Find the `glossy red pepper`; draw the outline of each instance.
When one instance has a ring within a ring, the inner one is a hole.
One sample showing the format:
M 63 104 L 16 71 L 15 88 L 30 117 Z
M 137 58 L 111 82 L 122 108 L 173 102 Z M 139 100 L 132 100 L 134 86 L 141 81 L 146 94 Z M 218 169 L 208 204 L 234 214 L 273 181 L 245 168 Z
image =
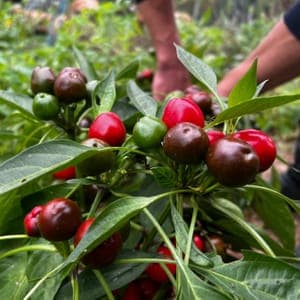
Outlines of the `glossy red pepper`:
M 88 136 L 90 138 L 97 138 L 104 141 L 111 146 L 121 146 L 124 141 L 126 137 L 126 129 L 124 124 L 120 117 L 115 112 L 111 112 L 100 113 L 92 123 L 89 129 Z
M 42 209 L 42 206 L 36 206 L 27 214 L 26 215 L 24 219 L 24 228 L 27 235 L 33 237 L 39 237 L 41 236 L 40 231 L 38 227 L 38 217 Z
M 149 265 L 148 266 L 145 271 L 148 276 L 153 280 L 157 282 L 165 282 L 169 281 L 169 279 L 166 273 L 159 263 L 153 263 Z M 172 256 L 171 252 L 168 248 L 164 246 L 160 246 L 157 251 L 157 253 L 165 258 L 172 258 Z M 173 275 L 176 274 L 176 264 L 166 264 L 166 265 L 169 270 Z
M 122 247 L 122 235 L 118 232 L 114 232 L 111 236 L 82 258 L 83 263 L 92 268 L 100 268 L 108 265 L 112 263 L 119 253 Z M 78 229 L 74 238 L 74 245 L 77 246 L 92 224 L 95 220 L 94 217 L 86 220 L 82 223 Z
M 246 129 L 235 132 L 232 137 L 238 138 L 246 142 L 252 146 L 259 158 L 260 164 L 259 172 L 262 172 L 266 170 L 271 167 L 276 157 L 277 152 L 276 147 L 275 141 L 268 135 L 264 132 L 260 130 L 254 129 Z
M 191 100 L 184 98 L 175 98 L 170 100 L 166 105 L 163 112 L 162 117 L 163 122 L 170 128 L 174 127 L 176 124 L 184 122 L 189 122 L 204 128 L 205 121 L 203 113 L 196 103 Z

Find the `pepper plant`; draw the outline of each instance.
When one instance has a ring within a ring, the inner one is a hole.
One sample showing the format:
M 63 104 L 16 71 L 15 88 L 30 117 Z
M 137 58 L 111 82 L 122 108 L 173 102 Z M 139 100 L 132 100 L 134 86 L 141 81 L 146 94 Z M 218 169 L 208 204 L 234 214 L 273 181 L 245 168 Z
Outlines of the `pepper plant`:
M 69 89 L 67 98 L 56 92 L 59 108 L 51 120 L 36 112 L 33 105 L 35 96 L 27 96 L 0 90 L 0 102 L 13 108 L 35 125 L 38 134 L 28 147 L 3 162 L 0 166 L 0 206 L 2 213 L 0 217 L 0 289 L 2 299 L 140 299 L 144 297 L 148 299 L 298 299 L 300 281 L 299 258 L 295 257 L 295 229 L 293 213 L 300 214 L 298 203 L 281 194 L 262 178 L 260 165 L 265 153 L 237 135 L 245 115 L 253 114 L 300 99 L 300 95 L 290 95 L 266 97 L 259 95 L 263 84 L 256 85 L 256 61 L 236 85 L 227 99 L 222 99 L 217 92 L 217 80 L 214 71 L 197 57 L 176 45 L 178 57 L 195 78 L 198 84 L 220 109 L 220 113 L 205 115 L 191 97 L 167 98 L 162 102 L 157 102 L 134 82 L 138 68 L 136 60 L 118 73 L 111 71 L 103 78 L 98 78 L 92 64 L 74 47 L 74 55 L 81 69 L 65 67 L 72 72 L 71 81 L 80 81 L 80 99 Z M 249 222 L 245 212 L 250 211 L 259 215 L 265 227 Z M 55 90 L 62 90 L 57 79 L 62 77 L 70 89 L 67 73 L 61 73 L 54 81 Z M 271 168 L 275 155 L 266 167 Z M 268 135 L 261 132 L 259 137 Z

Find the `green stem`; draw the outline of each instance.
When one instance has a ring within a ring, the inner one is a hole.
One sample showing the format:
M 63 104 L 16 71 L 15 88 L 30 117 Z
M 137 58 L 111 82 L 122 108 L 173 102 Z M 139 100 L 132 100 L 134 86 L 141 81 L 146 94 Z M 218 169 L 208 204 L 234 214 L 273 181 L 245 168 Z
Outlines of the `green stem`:
M 160 265 L 167 275 L 171 283 L 174 287 L 176 290 L 177 284 L 177 283 L 173 275 L 168 268 L 164 263 L 160 263 Z
M 104 193 L 103 190 L 104 189 L 101 189 L 97 191 L 96 195 L 89 212 L 87 217 L 88 219 L 94 217 L 95 217 L 97 209 L 98 208 Z
M 288 262 L 295 263 L 299 264 L 300 262 L 300 257 L 291 257 L 281 256 L 277 256 L 277 258 Z
M 205 193 L 208 193 L 212 191 L 218 187 L 221 186 L 220 183 L 216 183 L 212 185 L 208 188 L 206 190 L 205 188 Z
M 115 263 L 124 264 L 141 263 L 147 263 L 145 264 L 154 263 L 175 264 L 176 262 L 172 259 L 154 258 L 137 258 L 127 259 L 123 258 L 125 259 L 119 259 L 115 261 Z
M 4 240 L 15 239 L 29 239 L 30 237 L 28 235 L 24 234 L 19 234 L 15 235 L 10 235 L 0 236 L 0 240 Z
M 54 247 L 51 245 L 35 244 L 37 245 L 29 245 L 20 247 L 13 249 L 1 254 L 0 257 L 0 259 L 13 255 L 23 252 L 39 250 L 40 251 L 47 251 L 54 252 L 56 251 L 55 247 Z
M 70 192 L 64 197 L 68 198 L 71 197 L 71 196 L 81 185 L 79 182 L 78 184 L 74 186 Z
M 139 224 L 134 222 L 131 220 L 130 222 L 130 226 L 137 231 L 142 232 L 146 231 L 145 230 L 144 227 Z
M 100 271 L 101 270 L 93 270 L 94 273 L 104 290 L 107 296 L 108 300 L 113 300 L 115 299 L 113 294 L 112 293 L 112 292 L 105 279 Z
M 142 249 L 143 250 L 147 250 L 152 242 L 157 232 L 157 231 L 155 227 L 153 227 L 147 236 L 143 244 Z M 170 209 L 170 204 L 168 203 L 164 208 L 163 212 L 161 214 L 158 219 L 159 224 L 163 224 L 167 217 L 168 217 Z
M 144 208 L 143 210 L 146 215 L 156 228 L 159 233 L 163 239 L 166 245 L 169 249 L 175 261 L 179 261 L 180 259 L 177 254 L 176 250 L 173 245 L 169 238 L 155 218 L 147 208 Z M 175 281 L 175 285 L 174 285 L 176 288 L 176 282 L 173 276 L 170 272 L 166 272 L 171 282 L 174 284 Z
M 197 220 L 198 211 L 198 207 L 195 202 L 194 196 L 192 196 L 191 202 L 193 209 L 193 211 L 190 225 L 189 230 L 188 236 L 188 240 L 186 248 L 184 261 L 186 265 L 188 265 L 190 257 L 191 249 L 193 241 L 193 237 L 196 224 Z
M 170 250 L 172 255 L 174 258 L 178 257 L 176 250 L 174 246 L 163 229 L 160 225 L 155 218 L 147 208 L 144 208 L 143 211 L 155 227 L 163 239 L 166 245 L 169 249 Z
M 73 298 L 71 299 L 75 300 L 79 300 L 79 287 L 78 280 L 77 267 L 76 269 L 72 271 L 71 276 L 71 282 L 73 294 Z
M 276 256 L 272 250 L 262 237 L 246 222 L 242 219 L 227 209 L 225 209 L 219 205 L 212 203 L 212 205 L 216 208 L 221 211 L 237 223 L 247 232 L 254 238 L 267 255 L 271 256 L 271 257 L 275 258 Z
M 216 92 L 213 92 L 214 95 L 222 111 L 226 109 L 226 106 L 224 102 L 219 96 Z

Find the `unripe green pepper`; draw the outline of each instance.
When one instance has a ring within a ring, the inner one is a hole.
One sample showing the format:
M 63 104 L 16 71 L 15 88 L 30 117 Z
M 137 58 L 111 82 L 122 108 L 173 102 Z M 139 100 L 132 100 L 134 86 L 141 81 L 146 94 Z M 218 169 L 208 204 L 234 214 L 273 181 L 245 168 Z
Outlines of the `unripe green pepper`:
M 32 110 L 36 117 L 43 120 L 50 120 L 56 118 L 59 112 L 60 108 L 58 101 L 56 97 L 50 94 L 44 93 L 39 93 L 35 95 L 35 96 L 32 103 Z
M 160 145 L 163 138 L 167 131 L 167 128 L 165 124 L 158 118 L 150 116 L 144 116 L 136 123 L 133 129 L 133 138 L 136 145 L 143 149 L 147 149 L 156 147 Z

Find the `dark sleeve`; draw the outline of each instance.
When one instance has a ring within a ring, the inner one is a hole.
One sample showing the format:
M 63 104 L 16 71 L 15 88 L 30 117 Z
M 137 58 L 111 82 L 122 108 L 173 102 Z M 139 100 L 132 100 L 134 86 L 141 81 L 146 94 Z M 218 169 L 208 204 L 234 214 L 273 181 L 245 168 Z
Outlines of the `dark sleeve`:
M 300 1 L 299 1 L 287 11 L 284 16 L 284 21 L 288 28 L 294 36 L 298 39 L 300 39 Z
M 137 4 L 138 4 L 143 1 L 145 0 L 134 0 L 133 2 Z

